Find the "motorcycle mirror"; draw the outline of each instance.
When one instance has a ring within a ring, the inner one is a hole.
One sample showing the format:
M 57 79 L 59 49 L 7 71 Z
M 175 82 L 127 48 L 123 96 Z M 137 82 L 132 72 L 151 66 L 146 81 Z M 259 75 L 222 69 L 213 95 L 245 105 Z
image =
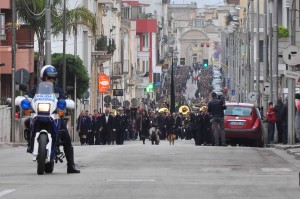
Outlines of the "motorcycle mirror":
M 74 91 L 74 87 L 72 86 L 67 86 L 66 91 L 67 94 L 72 94 Z
M 19 90 L 23 91 L 27 91 L 28 89 L 28 85 L 26 84 L 20 84 L 19 86 Z

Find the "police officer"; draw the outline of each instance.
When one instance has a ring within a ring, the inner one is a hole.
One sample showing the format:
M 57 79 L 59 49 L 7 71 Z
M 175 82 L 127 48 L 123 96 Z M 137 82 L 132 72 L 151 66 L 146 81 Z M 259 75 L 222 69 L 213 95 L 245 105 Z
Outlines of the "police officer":
M 67 129 L 66 125 L 63 120 L 61 120 L 62 123 L 62 127 L 64 131 L 61 131 L 61 138 L 63 142 L 62 142 L 64 149 L 65 154 L 67 161 L 67 173 L 80 173 L 80 170 L 76 168 L 74 161 L 74 152 L 69 133 Z M 40 74 L 42 81 L 48 82 L 52 82 L 54 85 L 55 94 L 56 93 L 60 94 L 59 95 L 58 99 L 63 99 L 65 98 L 63 89 L 55 85 L 55 84 L 57 76 L 57 72 L 54 66 L 50 65 L 46 65 L 41 69 Z M 32 89 L 27 92 L 27 94 L 29 98 L 33 98 L 36 92 L 36 90 L 38 85 L 35 85 Z M 30 148 L 26 151 L 32 153 L 33 147 L 33 136 L 31 136 L 31 138 L 28 144 Z
M 208 104 L 208 110 L 207 110 L 211 115 L 212 119 L 211 120 L 212 124 L 212 128 L 214 135 L 215 142 L 215 146 L 219 146 L 219 133 L 221 137 L 222 146 L 225 146 L 226 144 L 224 128 L 224 111 L 226 108 L 225 101 L 222 97 L 218 97 L 216 93 L 214 92 L 212 92 L 211 97 L 212 95 L 212 99 Z

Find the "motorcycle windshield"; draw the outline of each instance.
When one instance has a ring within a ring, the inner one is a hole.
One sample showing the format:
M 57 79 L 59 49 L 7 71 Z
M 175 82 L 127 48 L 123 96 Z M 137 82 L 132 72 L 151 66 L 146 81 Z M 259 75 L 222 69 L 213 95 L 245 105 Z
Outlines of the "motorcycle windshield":
M 54 92 L 54 90 L 53 83 L 49 82 L 40 82 L 37 88 L 37 90 L 36 94 L 53 94 Z

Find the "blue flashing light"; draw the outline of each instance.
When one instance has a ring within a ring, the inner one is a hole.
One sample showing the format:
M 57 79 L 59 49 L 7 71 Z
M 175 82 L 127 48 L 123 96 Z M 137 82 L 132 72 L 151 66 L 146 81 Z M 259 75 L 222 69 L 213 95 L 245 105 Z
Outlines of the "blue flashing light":
M 66 101 L 63 99 L 59 99 L 57 103 L 57 107 L 62 110 L 66 108 Z
M 27 99 L 23 99 L 21 102 L 21 107 L 25 110 L 29 109 L 31 104 L 29 100 Z

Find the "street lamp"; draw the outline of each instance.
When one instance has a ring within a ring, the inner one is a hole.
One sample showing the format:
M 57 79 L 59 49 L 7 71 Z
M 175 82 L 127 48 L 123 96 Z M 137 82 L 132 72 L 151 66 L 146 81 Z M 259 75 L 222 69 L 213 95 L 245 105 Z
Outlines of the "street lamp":
M 170 87 L 171 87 L 170 97 L 171 101 L 170 110 L 171 113 L 175 112 L 175 95 L 174 80 L 174 71 L 173 67 L 174 63 L 174 49 L 172 49 L 171 56 L 172 59 L 171 64 L 171 83 Z
M 1 67 L 5 66 L 5 63 L 0 63 L 0 102 L 2 99 L 2 95 L 1 90 L 2 92 L 1 87 L 1 75 L 2 77 Z

